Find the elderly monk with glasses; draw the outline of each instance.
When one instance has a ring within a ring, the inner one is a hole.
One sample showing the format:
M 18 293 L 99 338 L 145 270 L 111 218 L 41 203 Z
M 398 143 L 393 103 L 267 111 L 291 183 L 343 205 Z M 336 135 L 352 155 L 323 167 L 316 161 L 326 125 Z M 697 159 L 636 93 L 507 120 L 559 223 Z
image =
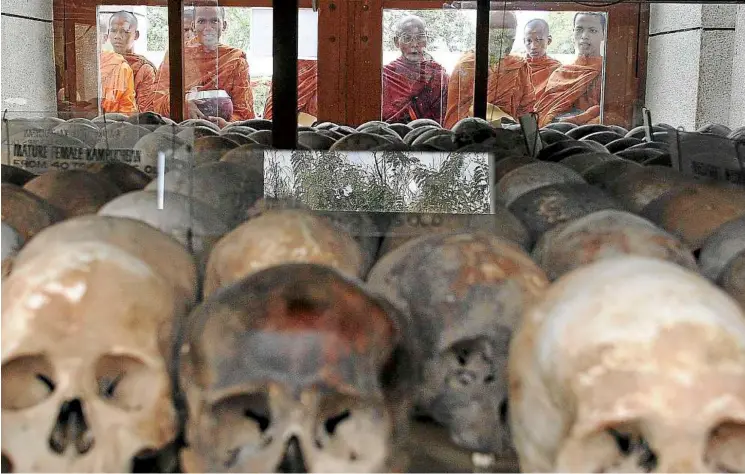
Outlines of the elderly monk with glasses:
M 443 123 L 444 113 L 444 106 L 447 102 L 448 77 L 444 68 L 432 59 L 426 50 L 429 39 L 424 21 L 418 16 L 405 16 L 397 23 L 394 39 L 395 46 L 401 50 L 401 56 L 384 67 L 382 86 L 382 117 L 383 121 L 405 123 L 424 118 L 431 119 L 439 123 Z

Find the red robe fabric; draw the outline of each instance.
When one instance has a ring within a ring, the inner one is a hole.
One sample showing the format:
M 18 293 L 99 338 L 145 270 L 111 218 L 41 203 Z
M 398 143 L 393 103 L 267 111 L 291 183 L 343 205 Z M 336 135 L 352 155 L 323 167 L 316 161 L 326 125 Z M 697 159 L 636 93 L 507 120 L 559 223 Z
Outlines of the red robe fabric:
M 156 67 L 146 57 L 132 53 L 123 55 L 126 60 L 132 69 L 134 76 L 134 82 L 136 99 L 139 112 L 153 111 L 153 99 L 156 76 Z
M 100 57 L 101 93 L 101 97 L 100 101 L 102 110 L 106 113 L 110 113 L 114 112 L 126 114 L 131 114 L 137 112 L 134 83 L 134 75 L 132 70 L 123 56 L 111 51 L 102 51 Z
M 528 66 L 530 72 L 531 82 L 533 86 L 536 100 L 540 99 L 544 92 L 549 79 L 553 72 L 561 66 L 561 62 L 548 56 L 544 56 L 539 58 L 526 58 Z
M 248 62 L 245 53 L 239 49 L 220 44 L 216 50 L 207 50 L 194 39 L 187 42 L 184 51 L 184 89 L 186 94 L 192 90 L 225 90 L 231 98 L 233 103 L 233 114 L 230 121 L 237 121 L 251 119 L 255 117 Z M 168 52 L 166 52 L 165 58 L 158 72 L 154 96 L 154 111 L 166 117 L 170 116 L 170 86 Z
M 387 122 L 398 122 L 407 123 L 414 120 L 424 118 L 431 119 L 442 124 L 444 119 L 444 107 L 447 103 L 448 76 L 444 68 L 438 63 L 432 60 L 416 64 L 406 61 L 402 56 L 384 67 L 382 85 L 382 119 Z
M 298 60 L 298 113 L 302 112 L 310 115 L 314 117 L 318 117 L 317 97 L 317 77 L 318 73 L 317 60 Z M 268 119 L 272 119 L 272 93 L 270 88 L 268 97 L 263 114 L 263 118 Z
M 489 72 L 487 94 L 487 102 L 497 106 L 517 120 L 522 115 L 532 112 L 535 99 L 527 63 L 523 58 L 511 55 L 504 58 L 496 65 L 490 68 Z M 451 128 L 460 120 L 470 115 L 469 109 L 473 106 L 473 96 L 475 73 L 475 52 L 468 52 L 457 63 L 450 78 L 448 90 L 448 104 L 444 127 Z
M 536 105 L 536 110 L 539 115 L 539 126 L 543 127 L 557 119 L 578 124 L 578 125 L 597 122 L 600 114 L 600 106 L 603 57 L 578 57 L 574 64 L 561 66 L 550 76 L 545 90 Z M 560 115 L 574 112 L 575 111 L 582 111 L 582 113 L 571 118 L 559 119 Z

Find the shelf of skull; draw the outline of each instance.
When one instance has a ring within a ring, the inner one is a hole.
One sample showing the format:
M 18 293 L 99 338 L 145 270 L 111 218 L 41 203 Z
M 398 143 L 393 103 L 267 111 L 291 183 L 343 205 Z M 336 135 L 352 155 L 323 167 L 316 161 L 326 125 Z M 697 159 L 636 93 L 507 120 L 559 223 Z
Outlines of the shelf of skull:
M 219 127 L 206 120 L 173 121 L 150 113 L 81 119 L 23 118 L 5 120 L 2 174 L 2 456 L 7 472 L 63 471 L 314 472 L 453 472 L 742 471 L 745 467 L 745 187 L 686 172 L 684 148 L 701 139 L 743 148 L 745 130 L 713 125 L 685 134 L 663 124 L 629 130 L 616 126 L 553 123 L 538 130 L 541 149 L 530 154 L 519 127 L 502 128 L 478 118 L 465 118 L 450 130 L 426 119 L 398 125 L 372 121 L 356 128 L 328 122 L 300 127 L 298 150 L 284 152 L 271 149 L 271 122 L 259 118 Z M 456 214 L 438 194 L 439 207 L 424 207 L 426 194 L 444 185 L 459 199 L 476 199 L 442 177 L 444 169 L 465 180 L 453 161 L 483 157 L 488 183 L 483 210 Z M 403 210 L 365 210 L 375 194 L 362 164 L 366 156 L 372 169 L 416 169 L 406 180 L 384 185 L 407 187 L 417 198 L 399 203 Z M 440 168 L 419 167 L 414 158 L 446 156 Z M 46 160 L 45 172 L 29 165 Z M 320 187 L 320 176 L 334 185 Z

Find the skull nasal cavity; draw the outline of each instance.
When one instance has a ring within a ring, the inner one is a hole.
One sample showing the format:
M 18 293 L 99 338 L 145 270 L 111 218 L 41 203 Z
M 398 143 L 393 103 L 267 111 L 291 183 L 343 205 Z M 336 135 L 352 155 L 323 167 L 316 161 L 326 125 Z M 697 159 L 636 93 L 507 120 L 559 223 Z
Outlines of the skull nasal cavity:
M 78 398 L 66 401 L 62 404 L 55 424 L 49 438 L 49 446 L 56 454 L 62 454 L 66 452 L 70 443 L 74 444 L 75 450 L 79 454 L 84 454 L 90 450 L 93 445 L 94 439 L 85 418 L 81 401 Z
M 10 460 L 6 455 L 4 452 L 2 455 L 2 473 L 12 473 L 13 471 L 13 466 Z
M 308 472 L 306 464 L 297 437 L 293 437 L 288 442 L 282 459 L 276 468 L 276 472 L 281 473 L 301 473 Z

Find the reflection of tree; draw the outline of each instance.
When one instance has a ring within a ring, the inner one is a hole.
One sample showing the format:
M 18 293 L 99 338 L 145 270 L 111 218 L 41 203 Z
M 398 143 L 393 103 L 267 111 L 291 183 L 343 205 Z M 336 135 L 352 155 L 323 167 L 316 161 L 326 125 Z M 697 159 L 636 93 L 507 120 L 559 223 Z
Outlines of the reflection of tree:
M 553 40 L 547 51 L 549 55 L 554 54 L 575 54 L 573 35 L 573 21 L 575 12 L 551 12 L 548 16 L 547 22 L 549 23 L 551 35 Z
M 396 24 L 402 17 L 412 14 L 419 16 L 424 20 L 428 31 L 433 38 L 430 48 L 437 49 L 438 45 L 445 45 L 449 51 L 466 51 L 474 48 L 475 42 L 475 26 L 463 12 L 456 10 L 419 10 L 415 11 L 395 10 L 385 10 L 383 17 L 383 51 L 392 51 L 397 49 L 393 42 Z
M 167 50 L 168 40 L 167 12 L 167 8 L 163 7 L 152 7 L 148 6 L 146 10 L 146 17 L 148 22 L 147 39 L 147 51 L 163 51 Z
M 251 26 L 251 8 L 237 8 L 225 7 L 227 28 L 224 32 L 220 42 L 247 51 L 249 51 Z M 148 23 L 147 42 L 147 47 L 148 51 L 165 51 L 168 46 L 168 32 L 167 7 L 147 7 L 147 12 L 146 14 Z
M 404 211 L 478 213 L 488 212 L 487 173 L 485 156 L 454 153 L 448 154 L 439 166 L 423 164 L 416 156 L 401 152 L 378 152 L 372 154 L 373 159 L 371 164 L 351 163 L 346 154 L 330 152 L 293 151 L 289 165 L 277 157 L 283 152 L 268 152 L 265 162 L 265 184 L 266 196 L 297 199 L 316 210 L 392 211 Z

